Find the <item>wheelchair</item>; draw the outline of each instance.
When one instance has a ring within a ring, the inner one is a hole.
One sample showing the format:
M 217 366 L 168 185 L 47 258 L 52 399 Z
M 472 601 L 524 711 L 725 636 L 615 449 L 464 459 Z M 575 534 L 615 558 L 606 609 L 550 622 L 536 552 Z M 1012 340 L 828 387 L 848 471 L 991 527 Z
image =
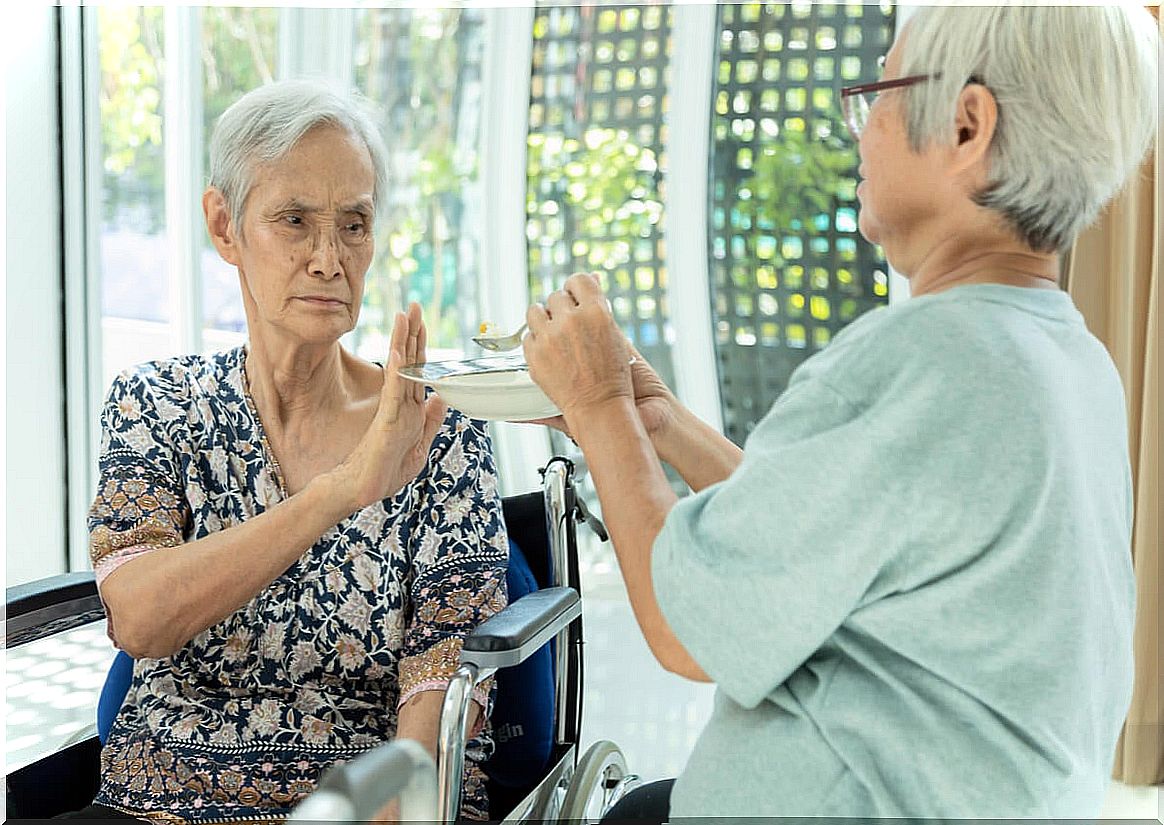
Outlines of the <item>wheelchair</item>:
M 583 696 L 582 613 L 578 573 L 577 524 L 585 523 L 606 541 L 606 529 L 575 492 L 573 462 L 556 456 L 542 470 L 542 491 L 504 498 L 503 509 L 510 541 L 510 604 L 466 636 L 458 667 L 444 696 L 435 765 L 421 746 L 403 739 L 380 746 L 326 772 L 317 789 L 291 812 L 290 820 L 368 821 L 392 798 L 399 795 L 402 819 L 452 823 L 457 820 L 472 687 L 496 673 L 497 698 L 492 718 L 497 744 L 495 755 L 482 765 L 487 777 L 491 820 L 507 822 L 597 821 L 637 783 L 617 745 L 603 739 L 579 754 Z M 95 725 L 68 746 L 6 774 L 6 804 L 11 818 L 42 818 L 89 805 L 98 787 L 100 743 Z M 8 650 L 105 618 L 91 573 L 71 573 L 8 589 L 5 646 Z M 102 693 L 105 731 L 128 685 L 131 660 L 119 653 Z

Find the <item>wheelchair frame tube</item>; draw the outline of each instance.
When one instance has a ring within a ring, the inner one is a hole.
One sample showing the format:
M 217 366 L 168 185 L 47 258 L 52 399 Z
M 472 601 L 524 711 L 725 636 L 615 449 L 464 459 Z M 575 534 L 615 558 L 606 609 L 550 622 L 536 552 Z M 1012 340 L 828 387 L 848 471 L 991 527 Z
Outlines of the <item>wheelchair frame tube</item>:
M 468 734 L 468 709 L 472 694 L 472 689 L 478 679 L 479 671 L 472 663 L 463 663 L 456 670 L 450 680 L 444 699 L 440 717 L 438 740 L 437 777 L 439 792 L 437 822 L 452 823 L 458 819 L 463 780 L 464 753 Z
M 547 465 L 543 478 L 543 489 L 552 566 L 553 584 L 557 586 L 577 586 L 569 581 L 568 566 L 568 520 L 573 515 L 568 511 L 567 488 L 573 468 L 566 459 L 554 459 Z M 556 742 L 567 741 L 570 734 L 567 715 L 569 696 L 567 681 L 569 655 L 568 628 L 559 633 L 554 647 L 555 663 Z
M 288 817 L 288 822 L 357 822 L 355 807 L 347 797 L 337 791 L 317 789 L 296 806 Z
M 401 821 L 431 821 L 435 814 L 438 802 L 435 766 L 427 750 L 416 741 L 399 739 L 369 751 L 342 765 L 336 766 L 325 775 L 318 788 L 294 809 L 288 820 L 294 822 L 311 822 L 330 821 L 361 822 L 374 820 L 382 808 L 394 798 L 398 798 Z
M 430 820 L 439 805 L 435 764 L 423 746 L 409 740 L 401 740 L 400 744 L 410 747 L 416 745 L 411 751 L 406 751 L 412 763 L 411 779 L 400 794 L 400 817 L 403 822 Z

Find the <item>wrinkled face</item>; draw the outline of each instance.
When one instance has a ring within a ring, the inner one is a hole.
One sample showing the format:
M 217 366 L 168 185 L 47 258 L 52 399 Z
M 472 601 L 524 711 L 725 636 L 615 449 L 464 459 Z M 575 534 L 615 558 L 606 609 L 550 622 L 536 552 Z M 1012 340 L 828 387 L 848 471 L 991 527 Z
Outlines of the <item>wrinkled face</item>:
M 860 206 L 858 225 L 861 233 L 869 242 L 881 244 L 892 264 L 895 251 L 911 237 L 922 223 L 948 207 L 949 182 L 940 161 L 941 152 L 931 147 L 917 154 L 909 146 L 904 100 L 905 90 L 895 89 L 882 92 L 873 103 L 859 143 L 860 166 L 858 172 L 862 179 L 857 189 Z M 883 75 L 886 80 L 901 76 L 900 66 L 904 33 L 887 55 Z
M 259 167 L 243 210 L 244 230 L 238 240 L 239 268 L 250 325 L 270 326 L 303 342 L 320 343 L 336 340 L 356 326 L 366 275 L 375 251 L 372 229 L 375 173 L 369 152 L 358 138 L 341 129 L 321 126 L 307 133 L 283 159 Z

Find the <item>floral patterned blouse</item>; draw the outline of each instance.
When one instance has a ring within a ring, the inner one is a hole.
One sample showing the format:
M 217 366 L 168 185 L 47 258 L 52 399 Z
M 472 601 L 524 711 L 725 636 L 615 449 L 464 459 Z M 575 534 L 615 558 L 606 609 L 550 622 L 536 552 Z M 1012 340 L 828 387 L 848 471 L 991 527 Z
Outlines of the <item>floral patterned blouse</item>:
M 422 690 L 443 690 L 457 665 L 463 635 L 505 605 L 506 536 L 489 442 L 481 424 L 451 410 L 431 448 L 426 469 L 399 493 L 343 519 L 249 603 L 166 658 L 136 660 L 131 687 L 102 752 L 102 778 L 95 802 L 154 821 L 278 821 L 314 787 L 325 769 L 394 737 L 399 707 Z M 115 379 L 103 411 L 99 487 L 89 518 L 91 557 L 99 585 L 124 562 L 150 552 L 181 552 L 181 545 L 237 524 L 279 504 L 287 495 L 246 385 L 244 347 L 210 357 L 190 356 L 139 365 Z M 487 819 L 487 803 L 480 764 L 493 749 L 486 722 L 467 748 L 463 808 L 466 817 Z M 482 685 L 473 696 L 488 711 L 490 685 Z

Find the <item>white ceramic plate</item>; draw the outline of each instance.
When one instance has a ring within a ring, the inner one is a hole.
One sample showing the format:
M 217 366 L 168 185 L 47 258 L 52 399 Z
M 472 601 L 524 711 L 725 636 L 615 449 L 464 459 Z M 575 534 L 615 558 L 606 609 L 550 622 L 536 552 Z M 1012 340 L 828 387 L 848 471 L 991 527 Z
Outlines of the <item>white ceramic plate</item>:
M 457 409 L 471 418 L 483 420 L 527 421 L 559 415 L 559 411 L 529 376 L 528 369 L 521 353 L 456 361 L 447 361 L 407 366 L 400 369 L 399 374 L 406 379 L 431 386 L 449 406 Z

